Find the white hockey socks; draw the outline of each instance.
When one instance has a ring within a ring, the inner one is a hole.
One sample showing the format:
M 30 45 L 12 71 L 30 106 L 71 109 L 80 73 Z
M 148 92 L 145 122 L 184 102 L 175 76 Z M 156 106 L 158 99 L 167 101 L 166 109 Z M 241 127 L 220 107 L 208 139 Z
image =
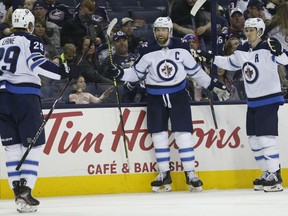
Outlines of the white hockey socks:
M 8 180 L 10 188 L 13 189 L 12 181 L 19 181 L 20 179 L 20 171 L 16 171 L 16 168 L 23 154 L 22 151 L 22 145 L 20 144 L 15 144 L 13 145 L 5 146 L 6 164 L 6 167 L 8 176 Z
M 193 145 L 193 141 L 192 134 L 188 132 L 175 132 L 175 138 L 176 142 L 179 147 L 178 153 L 179 151 L 179 156 L 181 160 L 184 170 L 185 171 L 191 171 L 195 169 L 195 155 Z
M 264 156 L 264 152 L 263 152 L 261 144 L 259 142 L 258 137 L 254 136 L 249 136 L 248 139 L 249 144 L 252 151 L 254 155 L 255 160 L 259 167 L 263 172 L 268 171 L 268 169 L 266 161 Z
M 250 146 L 252 150 L 256 161 L 262 171 L 276 172 L 280 167 L 279 153 L 279 149 L 277 145 L 277 141 L 275 136 L 261 136 L 257 137 L 255 136 L 251 136 L 248 138 Z
M 262 136 L 258 137 L 258 139 L 260 144 L 261 144 L 266 162 L 268 170 L 270 173 L 275 172 L 280 169 L 280 168 L 279 149 L 277 143 L 276 137 L 274 136 Z
M 156 160 L 158 165 L 159 171 L 162 172 L 169 171 L 170 169 L 169 165 L 170 159 L 170 152 L 168 135 L 168 131 L 162 131 L 164 132 L 154 133 L 152 135 L 152 140 L 154 144 Z
M 23 164 L 21 168 L 21 178 L 25 178 L 27 181 L 26 187 L 27 186 L 32 189 L 34 188 L 35 183 L 37 179 L 39 167 L 39 161 L 41 156 L 42 156 L 44 144 L 39 146 L 33 147 L 30 151 Z M 25 152 L 27 148 L 23 147 L 23 152 Z

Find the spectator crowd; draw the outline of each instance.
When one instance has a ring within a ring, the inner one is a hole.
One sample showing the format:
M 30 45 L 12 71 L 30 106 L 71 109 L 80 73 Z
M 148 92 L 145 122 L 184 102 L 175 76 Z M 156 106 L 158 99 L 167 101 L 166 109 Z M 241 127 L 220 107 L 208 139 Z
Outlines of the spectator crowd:
M 64 0 L 20 0 L 20 7 L 28 9 L 35 15 L 35 26 L 33 34 L 41 38 L 45 47 L 46 57 L 52 60 L 57 64 L 73 62 L 77 63 L 81 76 L 82 82 L 101 90 L 95 97 L 105 101 L 109 96 L 113 82 L 113 76 L 109 70 L 110 60 L 109 53 L 110 51 L 114 62 L 124 68 L 130 67 L 137 59 L 139 46 L 144 42 L 153 39 L 152 23 L 147 22 L 143 19 L 134 19 L 128 16 L 118 18 L 118 24 L 113 28 L 110 38 L 113 49 L 109 51 L 106 31 L 110 21 L 114 18 L 111 12 L 116 10 L 108 7 L 108 1 L 104 1 L 90 0 L 72 1 L 79 3 L 74 6 L 66 5 Z M 207 1 L 193 17 L 190 12 L 197 0 L 167 0 L 167 4 L 162 6 L 166 9 L 161 8 L 161 16 L 170 16 L 173 23 L 173 36 L 184 38 L 189 42 L 192 55 L 199 49 L 208 51 L 212 48 L 211 35 L 217 36 L 217 53 L 223 56 L 228 56 L 232 54 L 239 44 L 246 40 L 244 32 L 244 23 L 246 19 L 259 17 L 264 20 L 266 27 L 263 37 L 274 37 L 278 39 L 284 49 L 288 49 L 288 21 L 286 17 L 288 13 L 288 2 L 284 0 L 235 0 L 217 1 L 216 20 L 216 32 L 211 32 L 211 15 L 212 1 Z M 246 98 L 241 71 L 227 71 L 218 67 L 216 77 L 225 84 L 230 92 L 230 100 L 245 100 Z M 145 80 L 138 83 L 131 83 L 118 80 L 122 102 L 146 102 Z M 13 4 L 9 1 L 1 1 L 0 6 L 0 39 L 12 34 L 11 16 L 13 11 Z M 187 90 L 190 95 L 191 101 L 202 101 L 207 99 L 202 88 L 192 78 L 187 78 Z M 287 69 L 283 66 L 279 66 L 278 70 L 281 81 L 283 93 L 286 97 L 288 88 Z M 42 86 L 56 86 L 61 87 L 63 81 L 49 81 L 42 77 Z M 211 67 L 195 55 L 197 61 L 207 73 L 211 74 Z M 150 36 L 136 34 L 135 32 L 142 28 L 150 32 Z M 71 84 L 70 94 L 76 87 Z M 67 97 L 67 102 L 75 100 Z M 108 89 L 109 93 L 102 95 Z M 42 99 L 46 97 L 43 92 Z M 89 92 L 95 96 L 95 92 Z M 97 103 L 101 101 L 97 99 Z

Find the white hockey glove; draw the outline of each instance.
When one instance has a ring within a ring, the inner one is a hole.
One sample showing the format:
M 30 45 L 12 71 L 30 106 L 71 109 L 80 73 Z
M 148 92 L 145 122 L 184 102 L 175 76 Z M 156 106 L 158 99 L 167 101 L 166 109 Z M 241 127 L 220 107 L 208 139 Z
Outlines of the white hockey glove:
M 227 89 L 227 88 L 224 84 L 220 82 L 215 78 L 210 80 L 212 81 L 211 82 L 207 89 L 211 91 L 212 90 L 215 94 L 216 92 L 216 94 L 220 101 L 225 101 L 229 99 L 230 95 L 230 94 Z
M 283 52 L 282 46 L 280 42 L 275 38 L 268 38 L 267 41 L 268 44 L 270 49 L 271 54 L 276 55 L 274 56 L 278 56 L 282 54 Z

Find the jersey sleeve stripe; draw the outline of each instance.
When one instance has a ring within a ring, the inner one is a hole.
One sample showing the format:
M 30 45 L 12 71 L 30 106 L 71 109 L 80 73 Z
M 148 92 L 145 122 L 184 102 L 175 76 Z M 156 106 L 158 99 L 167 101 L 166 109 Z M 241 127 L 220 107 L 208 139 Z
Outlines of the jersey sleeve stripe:
M 46 61 L 46 59 L 39 59 L 39 60 L 34 62 L 30 67 L 33 72 L 34 68 L 40 65 Z

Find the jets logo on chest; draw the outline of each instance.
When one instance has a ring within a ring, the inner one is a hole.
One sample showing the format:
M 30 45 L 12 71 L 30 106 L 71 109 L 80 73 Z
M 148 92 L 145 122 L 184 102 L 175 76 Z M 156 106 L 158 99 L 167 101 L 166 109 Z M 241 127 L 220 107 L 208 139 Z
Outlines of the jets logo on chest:
M 258 70 L 256 66 L 250 62 L 247 62 L 243 64 L 242 71 L 244 75 L 244 77 L 247 83 L 250 84 L 255 83 L 258 78 L 259 74 Z
M 162 60 L 157 66 L 157 73 L 160 78 L 166 81 L 172 80 L 175 76 L 177 72 L 177 65 L 172 61 L 168 59 L 164 60 Z

